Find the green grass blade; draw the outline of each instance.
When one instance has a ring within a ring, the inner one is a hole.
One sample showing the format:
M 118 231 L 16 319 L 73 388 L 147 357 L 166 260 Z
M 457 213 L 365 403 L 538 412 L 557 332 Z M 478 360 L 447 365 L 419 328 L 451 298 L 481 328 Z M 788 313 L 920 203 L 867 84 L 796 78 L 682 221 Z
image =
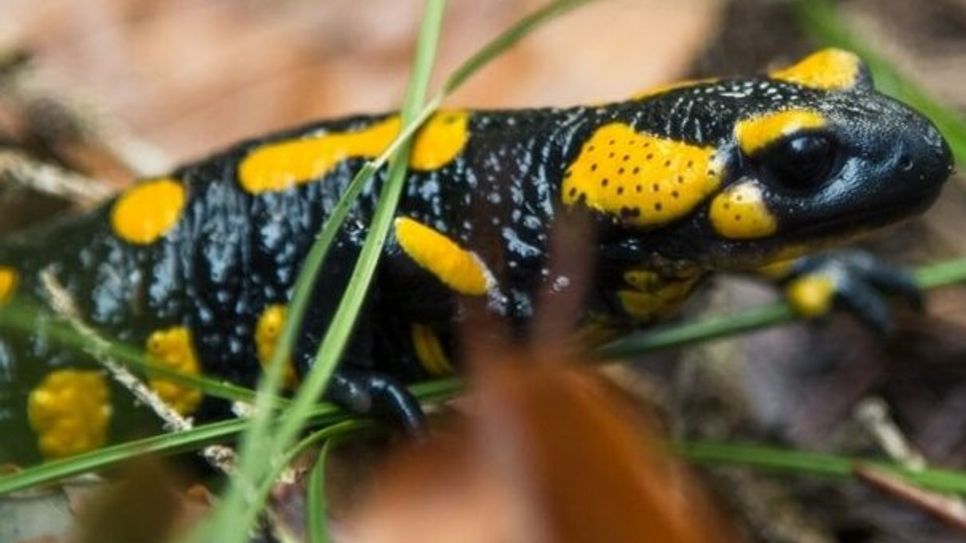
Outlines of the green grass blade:
M 326 441 L 321 450 L 307 482 L 306 515 L 306 530 L 309 543 L 330 543 L 328 524 L 328 510 L 325 485 L 326 464 L 333 443 L 331 439 Z
M 448 94 L 455 90 L 484 66 L 537 28 L 551 19 L 564 14 L 593 0 L 558 0 L 549 2 L 543 7 L 524 17 L 482 48 L 468 59 L 449 76 L 443 86 L 442 94 Z
M 683 457 L 695 463 L 710 465 L 732 465 L 780 472 L 822 476 L 843 479 L 854 478 L 854 468 L 860 465 L 873 467 L 905 479 L 909 482 L 936 491 L 966 494 L 966 473 L 956 471 L 930 468 L 911 470 L 891 462 L 886 462 L 876 459 L 861 459 L 828 454 L 755 445 L 709 441 L 676 443 L 672 448 Z
M 250 490 L 264 478 L 266 462 L 270 465 L 298 434 L 308 419 L 311 409 L 321 394 L 349 339 L 382 250 L 405 179 L 410 146 L 407 140 L 391 160 L 389 172 L 351 279 L 322 341 L 316 362 L 302 383 L 290 406 L 286 409 L 277 430 L 270 432 L 266 422 L 253 426 L 242 448 L 238 472 L 232 480 L 224 500 L 211 515 L 211 521 L 195 534 L 196 540 L 203 541 L 212 539 L 202 534 L 216 535 L 220 541 L 241 543 L 246 540 L 249 524 L 237 522 L 238 518 L 249 518 L 249 512 L 259 509 L 261 502 Z M 425 99 L 437 48 L 446 0 L 427 0 L 413 64 L 413 71 L 401 111 L 402 126 L 409 126 L 416 117 Z M 273 370 L 269 385 L 277 387 L 282 369 L 279 364 L 271 364 Z M 255 413 L 263 422 L 265 416 Z
M 443 90 L 431 99 L 416 117 L 415 122 L 408 124 L 384 152 L 375 160 L 366 164 L 354 177 L 326 221 L 320 234 L 306 257 L 293 290 L 292 300 L 288 309 L 288 317 L 284 325 L 268 372 L 264 375 L 259 387 L 260 395 L 273 396 L 278 391 L 282 381 L 282 368 L 285 361 L 290 360 L 315 280 L 323 265 L 327 254 L 352 206 L 362 190 L 374 175 L 418 128 L 440 105 L 444 99 L 490 60 L 520 39 L 540 24 L 573 8 L 594 0 L 556 0 L 521 21 L 499 36 L 465 62 L 448 78 Z M 259 443 L 264 443 L 267 430 L 267 412 L 271 406 L 267 400 L 256 405 L 252 434 L 242 443 L 242 451 L 257 447 Z
M 246 429 L 249 421 L 242 419 L 232 419 L 198 426 L 191 430 L 160 435 L 113 445 L 66 459 L 52 461 L 11 474 L 0 476 L 0 496 L 8 493 L 58 481 L 74 476 L 115 467 L 134 458 L 148 454 L 167 455 L 196 450 L 206 445 L 228 441 Z M 460 380 L 451 378 L 422 383 L 410 387 L 411 393 L 422 402 L 432 402 L 452 397 L 463 387 Z M 309 424 L 315 426 L 334 424 L 352 419 L 352 415 L 332 404 L 320 403 L 313 408 Z
M 247 421 L 243 419 L 230 419 L 214 423 L 202 425 L 186 431 L 163 434 L 110 446 L 65 459 L 52 461 L 8 475 L 0 476 L 0 495 L 43 484 L 54 482 L 78 475 L 116 466 L 124 462 L 143 455 L 168 455 L 197 449 L 210 444 L 224 442 L 246 429 Z M 323 404 L 313 411 L 312 422 L 319 424 L 326 424 L 345 420 L 349 415 L 331 404 Z

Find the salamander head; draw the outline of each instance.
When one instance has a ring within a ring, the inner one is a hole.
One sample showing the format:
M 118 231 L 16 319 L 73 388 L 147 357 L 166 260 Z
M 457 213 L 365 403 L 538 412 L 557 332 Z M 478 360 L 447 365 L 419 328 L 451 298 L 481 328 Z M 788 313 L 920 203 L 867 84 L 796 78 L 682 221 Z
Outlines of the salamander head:
M 629 230 L 639 243 L 674 259 L 694 261 L 712 267 L 742 267 L 797 252 L 805 252 L 920 213 L 936 199 L 953 166 L 950 148 L 931 122 L 905 105 L 875 91 L 867 68 L 855 54 L 830 48 L 814 54 L 789 67 L 761 77 L 698 82 L 649 95 L 627 109 L 621 121 L 641 139 L 650 138 L 648 149 L 660 149 L 673 160 L 640 172 L 641 178 L 625 183 L 621 192 L 633 195 L 620 201 L 605 188 L 581 190 L 592 183 L 575 184 L 582 179 L 578 158 L 565 175 L 563 196 L 566 203 L 569 189 L 576 188 L 571 197 L 619 219 L 612 222 L 627 236 Z M 599 163 L 596 169 L 612 177 L 617 175 Z M 657 125 L 663 133 L 643 136 Z M 666 123 L 654 123 L 664 115 Z
M 772 73 L 775 83 L 824 84 L 829 86 L 807 100 L 770 112 L 759 112 L 736 117 L 730 140 L 719 147 L 729 173 L 720 190 L 710 198 L 706 217 L 715 238 L 740 242 L 778 238 L 780 245 L 809 244 L 844 238 L 917 214 L 934 202 L 954 166 L 949 147 L 933 124 L 910 108 L 873 90 L 867 70 L 853 54 L 833 50 L 818 53 L 791 68 Z M 846 72 L 840 77 L 812 80 L 806 75 L 816 64 L 830 71 Z

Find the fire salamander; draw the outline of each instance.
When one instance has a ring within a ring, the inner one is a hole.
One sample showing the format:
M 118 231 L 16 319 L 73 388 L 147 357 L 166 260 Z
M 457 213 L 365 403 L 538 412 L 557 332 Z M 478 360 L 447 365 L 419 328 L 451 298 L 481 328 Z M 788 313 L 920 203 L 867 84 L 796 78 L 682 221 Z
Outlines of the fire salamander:
M 910 281 L 859 253 L 806 256 L 824 247 L 921 212 L 933 202 L 952 169 L 951 153 L 940 133 L 922 116 L 874 90 L 867 67 L 850 52 L 828 49 L 763 76 L 693 81 L 646 92 L 626 101 L 599 106 L 501 111 L 440 110 L 415 136 L 404 195 L 353 340 L 327 391 L 328 397 L 360 412 L 387 411 L 414 428 L 421 424 L 421 411 L 401 383 L 455 371 L 455 328 L 474 298 L 518 328 L 526 328 L 536 292 L 576 288 L 548 269 L 548 237 L 555 221 L 577 212 L 594 217 L 594 266 L 583 321 L 619 331 L 670 316 L 711 271 L 779 269 L 793 304 L 806 314 L 822 313 L 839 299 L 882 328 L 889 324 L 880 291 L 911 291 Z M 210 158 L 140 182 L 93 213 L 42 225 L 0 241 L 0 300 L 51 304 L 40 272 L 63 285 L 88 323 L 106 336 L 143 347 L 155 364 L 253 386 L 274 348 L 300 264 L 321 225 L 361 164 L 381 153 L 401 129 L 398 115 L 387 114 L 326 121 L 240 144 Z M 123 437 L 141 412 L 89 355 L 57 346 L 45 333 L 45 320 L 39 317 L 32 335 L 0 339 L 0 461 L 71 456 Z M 352 210 L 318 283 L 287 377 L 292 387 L 307 369 L 357 257 L 384 178 L 379 175 Z M 148 375 L 146 384 L 178 412 L 202 419 L 229 416 L 226 406 L 195 389 Z

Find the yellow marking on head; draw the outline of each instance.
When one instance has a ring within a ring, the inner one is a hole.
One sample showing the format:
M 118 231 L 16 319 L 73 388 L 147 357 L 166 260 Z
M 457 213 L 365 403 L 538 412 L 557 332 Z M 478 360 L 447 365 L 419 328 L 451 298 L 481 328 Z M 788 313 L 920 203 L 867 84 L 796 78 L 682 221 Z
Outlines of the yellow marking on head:
M 37 435 L 38 448 L 44 457 L 50 459 L 62 458 L 93 450 L 105 444 L 112 411 L 110 404 L 110 392 L 105 378 L 99 371 L 91 370 L 62 369 L 51 372 L 30 392 L 27 402 L 27 412 L 29 423 Z
M 320 179 L 341 162 L 353 158 L 374 158 L 384 151 L 401 130 L 399 116 L 392 116 L 364 128 L 348 132 L 326 133 L 300 139 L 271 143 L 255 149 L 242 160 L 238 168 L 239 182 L 246 191 L 253 194 L 284 190 Z M 416 170 L 433 170 L 447 165 L 461 152 L 468 139 L 468 113 L 461 111 L 441 111 L 431 117 L 415 136 L 409 165 Z
M 769 76 L 774 79 L 822 90 L 844 90 L 856 86 L 861 69 L 862 62 L 858 56 L 850 52 L 833 48 L 828 48 L 815 53 L 788 67 L 771 72 Z
M 395 234 L 403 251 L 420 266 L 434 275 L 445 284 L 457 292 L 468 295 L 483 295 L 489 290 L 492 280 L 486 267 L 474 253 L 460 247 L 455 241 L 433 229 L 409 218 L 396 218 L 394 224 Z
M 716 232 L 724 238 L 733 239 L 755 239 L 769 236 L 775 233 L 777 229 L 776 219 L 768 209 L 763 197 L 762 188 L 754 181 L 744 181 L 729 187 L 713 199 L 710 208 L 709 217 Z
M 146 345 L 149 361 L 152 365 L 166 368 L 190 376 L 197 376 L 202 374 L 189 329 L 181 326 L 176 326 L 167 329 L 155 331 L 147 338 Z M 198 388 L 173 381 L 159 376 L 154 378 L 148 371 L 148 383 L 151 389 L 166 403 L 181 415 L 188 415 L 195 411 L 201 402 L 203 394 Z
M 568 205 L 582 203 L 595 210 L 621 216 L 627 223 L 644 227 L 659 226 L 687 215 L 718 187 L 721 181 L 721 167 L 714 159 L 715 149 L 711 147 L 698 147 L 638 132 L 624 123 L 611 123 L 598 128 L 583 146 L 578 156 L 566 171 L 562 187 L 562 201 Z
M 131 188 L 118 198 L 112 207 L 111 222 L 114 233 L 120 238 L 132 244 L 143 245 L 154 243 L 172 229 L 178 221 L 186 201 L 186 192 L 182 184 L 171 178 L 162 178 L 140 183 Z
M 420 130 L 414 140 L 409 162 L 411 168 L 424 171 L 439 169 L 451 162 L 461 152 L 469 138 L 468 126 L 469 114 L 464 111 L 443 111 L 432 116 Z
M 827 125 L 827 121 L 825 117 L 816 111 L 800 109 L 793 109 L 750 118 L 739 121 L 735 127 L 734 133 L 740 147 L 745 154 L 751 154 L 782 138 L 802 130 L 820 128 Z
M 634 319 L 643 322 L 649 322 L 666 316 L 677 310 L 684 301 L 688 298 L 700 278 L 699 274 L 689 275 L 685 277 L 668 278 L 647 270 L 632 270 L 625 271 L 623 277 L 625 281 L 633 289 L 621 289 L 617 291 L 618 298 L 625 312 Z
M 827 314 L 832 307 L 836 292 L 835 284 L 830 278 L 820 275 L 805 275 L 790 282 L 786 289 L 786 297 L 793 308 L 799 315 L 806 317 L 814 317 Z
M 709 84 L 718 81 L 718 78 L 701 78 L 703 79 L 688 80 L 662 84 L 650 87 L 632 95 L 632 100 L 641 100 L 649 98 L 675 90 L 691 87 L 703 84 Z
M 10 300 L 13 296 L 16 290 L 19 279 L 19 274 L 14 268 L 7 266 L 0 266 L 0 305 Z
M 411 327 L 411 339 L 415 353 L 420 364 L 430 375 L 435 377 L 449 375 L 455 373 L 436 332 L 428 325 L 413 323 Z
M 257 321 L 254 337 L 258 359 L 263 369 L 267 368 L 271 362 L 286 319 L 287 309 L 283 304 L 275 304 L 267 306 Z M 286 388 L 293 389 L 298 386 L 298 379 L 291 361 L 287 361 L 283 372 Z

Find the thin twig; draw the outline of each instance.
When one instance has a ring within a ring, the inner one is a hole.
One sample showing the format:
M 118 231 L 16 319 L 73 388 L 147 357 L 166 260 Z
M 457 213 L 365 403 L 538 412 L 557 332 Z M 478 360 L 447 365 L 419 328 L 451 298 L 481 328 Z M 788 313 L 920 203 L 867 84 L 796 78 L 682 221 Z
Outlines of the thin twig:
M 856 418 L 862 423 L 887 455 L 909 469 L 915 471 L 919 471 L 925 468 L 927 464 L 925 457 L 913 446 L 889 414 L 889 408 L 885 401 L 878 397 L 869 397 L 861 401 L 854 410 Z
M 103 184 L 84 176 L 54 165 L 33 159 L 14 151 L 0 151 L 0 176 L 31 190 L 66 199 L 86 208 L 94 207 L 109 197 L 114 192 Z
M 961 532 L 966 533 L 966 506 L 959 500 L 926 490 L 909 483 L 896 475 L 863 463 L 856 463 L 853 467 L 853 473 L 858 480 L 883 493 L 919 508 L 928 514 Z

